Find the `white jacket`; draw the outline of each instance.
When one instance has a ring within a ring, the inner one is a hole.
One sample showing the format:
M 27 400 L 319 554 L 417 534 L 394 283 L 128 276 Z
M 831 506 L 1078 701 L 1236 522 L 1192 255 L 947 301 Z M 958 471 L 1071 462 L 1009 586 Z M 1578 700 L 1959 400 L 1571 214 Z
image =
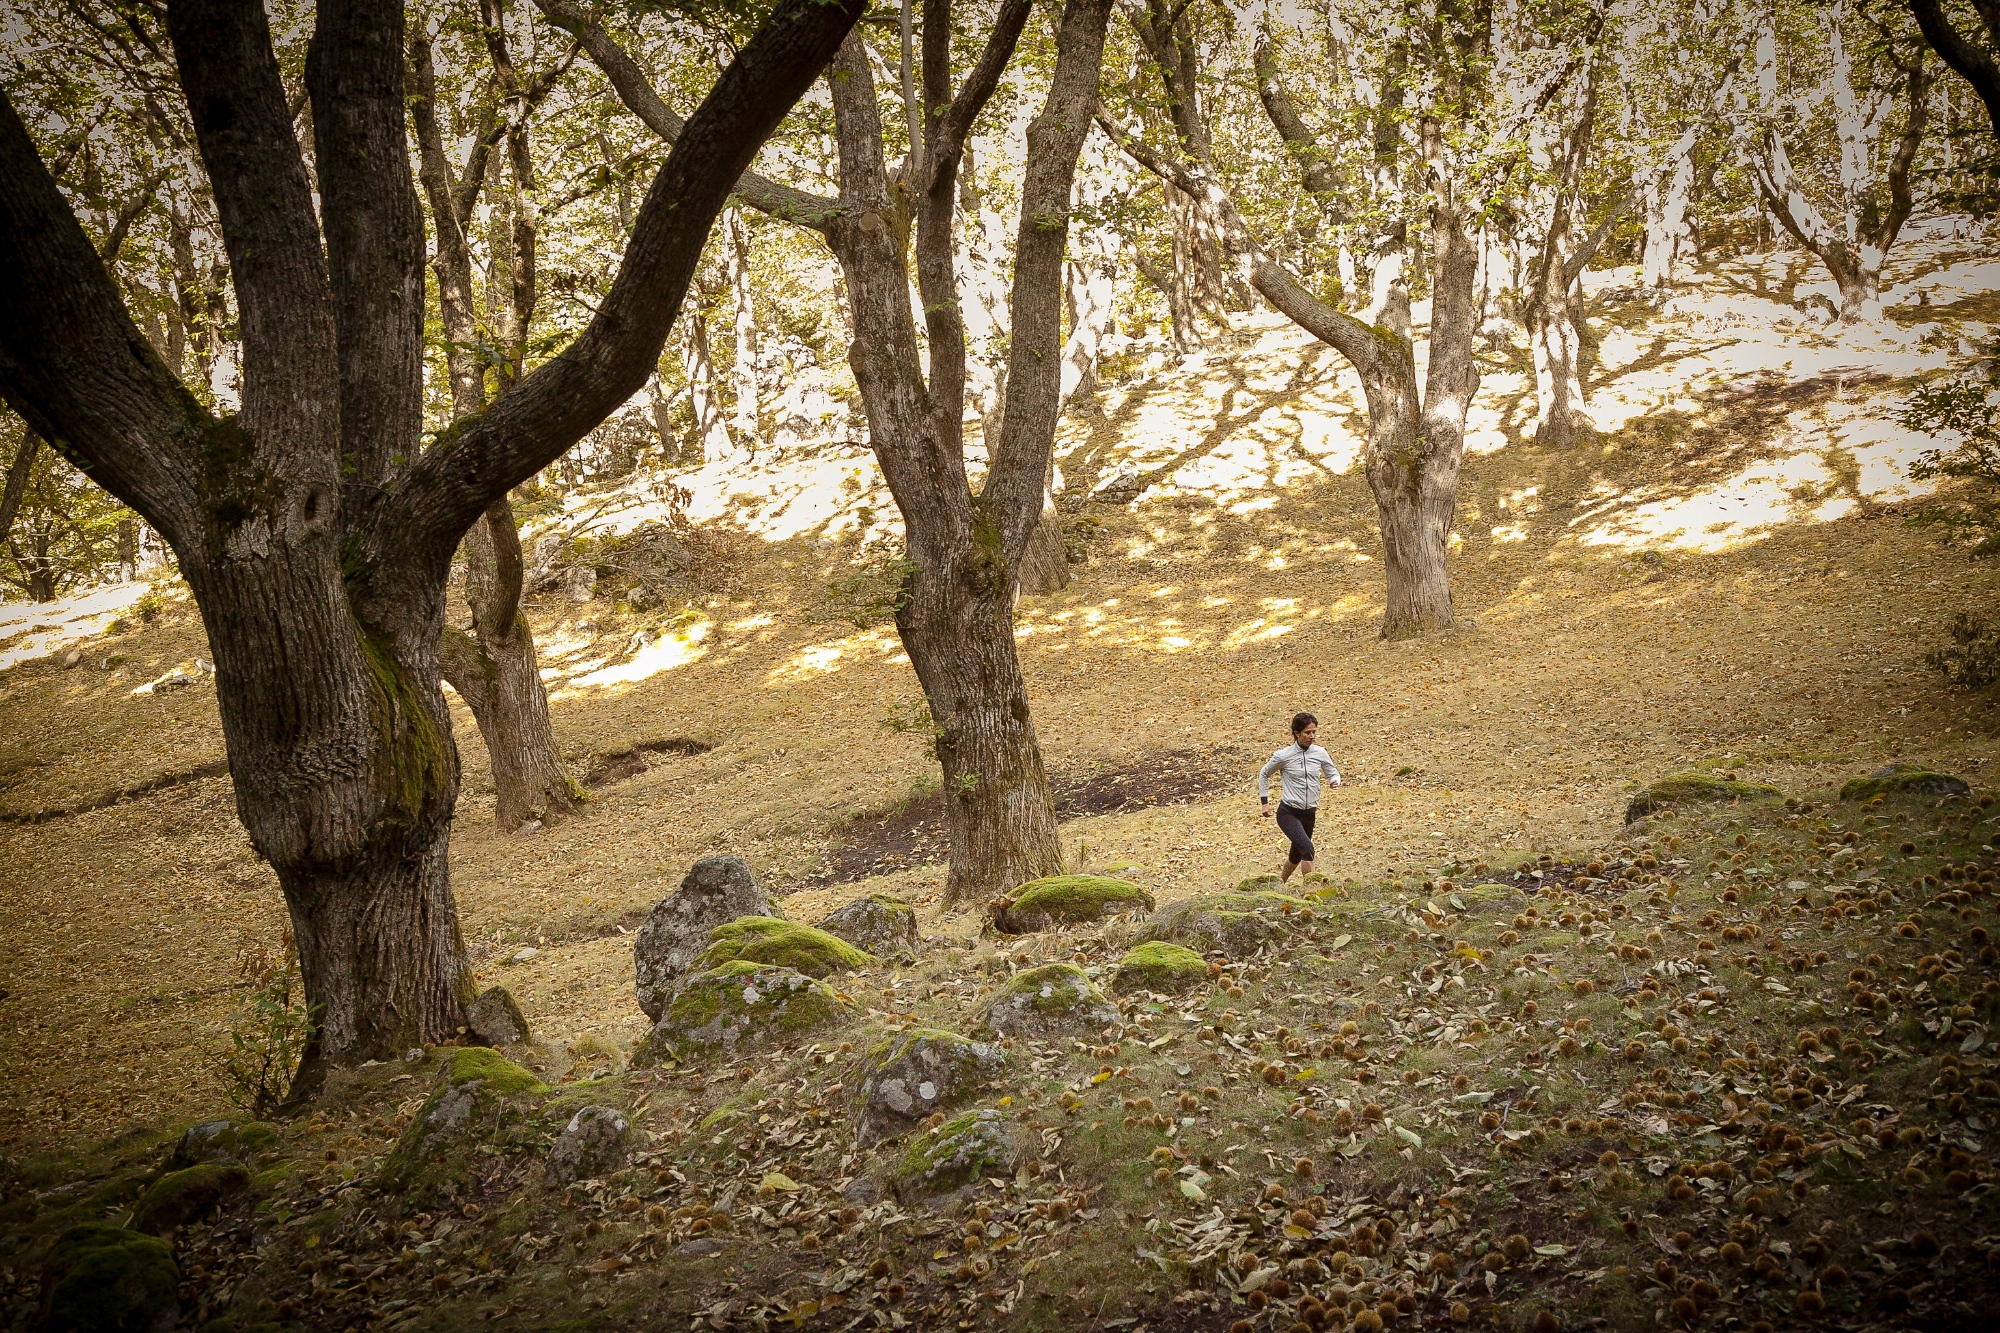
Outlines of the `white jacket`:
M 1342 780 L 1327 751 L 1316 744 L 1304 749 L 1295 743 L 1276 751 L 1259 773 L 1257 786 L 1260 799 L 1268 799 L 1270 775 L 1280 773 L 1282 803 L 1301 809 L 1317 808 L 1322 773 L 1336 785 Z

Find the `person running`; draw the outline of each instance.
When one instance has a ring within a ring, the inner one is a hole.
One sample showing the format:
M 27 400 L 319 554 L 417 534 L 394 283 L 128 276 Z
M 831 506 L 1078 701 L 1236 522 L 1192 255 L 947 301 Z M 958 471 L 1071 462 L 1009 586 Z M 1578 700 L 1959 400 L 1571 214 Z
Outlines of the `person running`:
M 1262 817 L 1273 815 L 1269 793 L 1270 778 L 1274 772 L 1280 775 L 1280 801 L 1276 813 L 1277 825 L 1291 843 L 1288 858 L 1280 873 L 1281 882 L 1287 882 L 1295 871 L 1312 874 L 1315 853 L 1312 838 L 1315 825 L 1322 775 L 1337 789 L 1342 779 L 1327 751 L 1316 744 L 1317 720 L 1312 713 L 1300 712 L 1291 720 L 1293 743 L 1276 751 L 1259 772 L 1257 783 Z

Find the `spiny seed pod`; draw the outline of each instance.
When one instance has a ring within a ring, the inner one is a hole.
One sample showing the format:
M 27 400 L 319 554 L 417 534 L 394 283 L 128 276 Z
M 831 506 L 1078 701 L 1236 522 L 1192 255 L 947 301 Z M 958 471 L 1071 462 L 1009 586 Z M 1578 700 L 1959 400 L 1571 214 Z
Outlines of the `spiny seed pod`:
M 1526 1260 L 1532 1253 L 1532 1247 L 1525 1234 L 1515 1233 L 1507 1237 L 1504 1243 L 1504 1248 L 1508 1258 L 1517 1262 Z

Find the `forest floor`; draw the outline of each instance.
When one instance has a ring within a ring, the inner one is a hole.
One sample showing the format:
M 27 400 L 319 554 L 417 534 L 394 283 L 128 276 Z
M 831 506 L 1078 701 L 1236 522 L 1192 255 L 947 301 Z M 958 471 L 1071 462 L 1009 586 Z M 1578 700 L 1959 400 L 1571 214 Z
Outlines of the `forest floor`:
M 255 1195 L 179 1236 L 189 1310 L 254 1323 L 620 1327 L 705 1313 L 710 1326 L 944 1324 L 1000 1313 L 1026 1326 L 1286 1328 L 1405 1294 L 1416 1318 L 1631 1323 L 1667 1318 L 1973 1326 L 1998 1253 L 1983 1235 L 1989 1186 L 1983 938 L 1942 870 L 1994 860 L 1982 806 L 1901 799 L 1869 811 L 1831 800 L 1843 780 L 1901 760 L 1989 785 L 2000 751 L 1991 704 L 1951 693 L 1919 660 L 1954 612 L 1995 606 L 1995 574 L 1907 522 L 1912 440 L 1886 417 L 1914 378 L 1966 363 L 2000 314 L 1993 242 L 1936 231 L 1901 249 L 1888 325 L 1860 332 L 1800 326 L 1786 301 L 1812 276 L 1796 257 L 1725 262 L 1663 307 L 1591 275 L 1595 445 L 1555 454 L 1522 441 L 1534 390 L 1519 348 L 1490 353 L 1465 469 L 1452 578 L 1467 629 L 1430 642 L 1383 644 L 1371 501 L 1358 469 L 1357 386 L 1331 353 L 1265 316 L 1178 368 L 1128 364 L 1058 446 L 1070 495 L 1128 468 L 1144 490 L 1132 503 L 1082 503 L 1069 518 L 1089 553 L 1066 592 L 1022 599 L 1018 637 L 1045 756 L 1071 811 L 1061 835 L 1075 867 L 1118 871 L 1167 904 L 1274 868 L 1281 844 L 1256 814 L 1250 778 L 1296 708 L 1311 708 L 1348 783 L 1322 806 L 1327 898 L 1313 923 L 1191 993 L 1129 1003 L 1122 1034 L 1028 1054 L 992 1093 L 1039 1130 L 1047 1166 L 968 1202 L 993 1242 L 968 1243 L 964 1217 L 866 1199 L 852 1184 L 898 1156 L 844 1144 L 831 1089 L 874 1040 L 908 1024 L 964 1028 L 1007 972 L 1055 957 L 1112 969 L 1128 926 L 996 941 L 976 910 L 947 911 L 922 824 L 934 778 L 915 738 L 884 728 L 919 697 L 890 625 L 847 622 L 892 510 L 867 453 L 850 448 L 682 475 L 702 520 L 743 534 L 708 593 L 674 614 L 550 601 L 534 608 L 558 735 L 581 776 L 613 765 L 582 816 L 529 835 L 497 832 L 483 748 L 457 708 L 464 777 L 453 877 L 480 984 L 507 984 L 536 1032 L 519 1056 L 567 1097 L 580 1081 L 638 1116 L 658 1145 L 638 1167 L 580 1194 L 539 1186 L 539 1158 L 496 1151 L 450 1209 L 375 1197 L 368 1174 L 421 1104 L 431 1070 L 369 1070 L 284 1134 Z M 16 1312 L 36 1298 L 21 1246 L 66 1221 L 121 1218 L 177 1125 L 228 1111 L 213 1066 L 251 981 L 281 950 L 282 901 L 235 819 L 199 622 L 184 599 L 119 590 L 88 606 L 4 609 L 0 630 L 0 1150 L 16 1160 L 0 1243 Z M 702 1071 L 630 1072 L 626 1057 L 649 1026 L 635 1004 L 629 932 L 698 857 L 741 854 L 791 918 L 807 921 L 870 891 L 917 903 L 928 942 L 916 962 L 844 983 L 869 1015 L 844 1040 Z M 1795 798 L 1620 831 L 1633 789 L 1684 769 L 1734 773 Z M 1605 954 L 1563 914 L 1658 956 L 1648 969 Z M 1842 989 L 1856 966 L 1896 985 L 1881 1014 Z M 1279 1178 L 1307 1223 L 1255 1202 Z M 1442 882 L 1505 887 L 1451 906 Z M 1370 1046 L 1367 1062 L 1344 1061 L 1348 1020 Z M 195 685 L 135 693 L 177 666 Z M 755 1201 L 773 1170 L 801 1189 Z M 1571 884 L 1593 857 L 1618 873 Z

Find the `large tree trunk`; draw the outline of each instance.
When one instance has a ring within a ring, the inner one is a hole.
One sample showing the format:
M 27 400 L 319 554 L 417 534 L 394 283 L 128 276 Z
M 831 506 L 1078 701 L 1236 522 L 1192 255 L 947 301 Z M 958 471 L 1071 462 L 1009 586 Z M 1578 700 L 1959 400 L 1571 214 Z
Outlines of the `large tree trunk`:
M 657 177 L 616 277 L 591 323 L 565 350 L 429 450 L 422 443 L 423 225 L 407 166 L 402 8 L 390 0 L 321 0 L 305 72 L 313 109 L 318 198 L 309 186 L 263 6 L 238 0 L 178 0 L 166 10 L 173 52 L 231 265 L 242 328 L 242 411 L 217 419 L 146 344 L 8 98 L 0 92 L 0 249 L 11 267 L 0 289 L 0 390 L 32 427 L 169 538 L 198 604 L 215 658 L 217 699 L 240 816 L 255 850 L 274 868 L 292 917 L 314 1027 L 292 1094 L 313 1091 L 329 1065 L 387 1058 L 458 1034 L 471 981 L 448 883 L 447 838 L 460 775 L 437 663 L 451 553 L 487 505 L 555 459 L 640 387 L 660 352 L 711 223 L 737 176 L 856 20 L 860 6 L 784 0 L 718 81 Z

